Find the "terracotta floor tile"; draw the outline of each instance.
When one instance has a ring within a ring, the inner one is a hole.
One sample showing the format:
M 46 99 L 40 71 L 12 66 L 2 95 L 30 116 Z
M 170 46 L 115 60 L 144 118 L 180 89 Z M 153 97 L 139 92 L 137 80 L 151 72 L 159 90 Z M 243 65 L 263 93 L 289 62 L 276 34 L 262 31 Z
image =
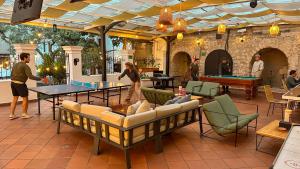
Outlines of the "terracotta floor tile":
M 226 163 L 227 166 L 233 169 L 242 168 L 246 168 L 247 166 L 247 165 L 242 159 L 236 158 L 228 158 L 230 159 L 226 159 L 222 160 Z
M 170 169 L 189 169 L 188 165 L 184 162 L 167 162 L 168 165 Z
M 182 153 L 177 152 L 173 153 L 164 153 L 164 158 L 165 158 L 167 162 L 176 162 L 177 160 L 177 162 L 181 161 L 185 161 L 184 160 L 181 154 Z
M 265 167 L 266 165 L 264 162 L 254 157 L 251 157 L 247 158 L 241 158 L 247 165 L 248 166 L 253 168 L 256 167 Z
M 50 160 L 44 159 L 34 159 L 30 161 L 25 167 L 25 168 L 32 169 L 42 169 L 47 168 L 48 164 L 49 164 Z
M 204 159 L 219 159 L 220 157 L 215 153 L 217 152 L 211 151 L 199 151 L 198 153 L 201 158 Z
M 181 153 L 181 154 L 185 161 L 194 161 L 201 160 L 201 158 L 198 154 L 197 152 L 192 152 L 186 153 L 185 152 Z
M 31 151 L 33 152 L 22 152 L 15 158 L 18 159 L 29 159 L 27 160 L 32 159 L 39 153 L 37 152 L 35 152 Z
M 4 167 L 9 161 L 10 160 L 0 160 L 0 168 Z
M 188 165 L 190 169 L 210 169 L 210 167 L 203 161 L 205 160 L 198 160 L 196 161 L 186 161 L 186 162 Z
M 5 167 L 6 168 L 11 168 L 16 169 L 17 168 L 22 169 L 20 168 L 25 168 L 25 166 L 31 161 L 29 160 L 13 160 L 9 162 Z
M 206 159 L 204 160 L 207 165 L 212 169 L 229 169 L 229 167 L 222 161 L 224 160 L 216 159 L 218 160 L 212 159 Z

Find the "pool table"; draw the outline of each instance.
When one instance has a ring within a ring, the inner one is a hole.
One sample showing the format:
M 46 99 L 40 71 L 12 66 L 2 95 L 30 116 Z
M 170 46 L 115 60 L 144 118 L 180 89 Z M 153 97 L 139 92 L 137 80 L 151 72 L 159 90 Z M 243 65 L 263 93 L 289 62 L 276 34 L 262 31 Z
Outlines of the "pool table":
M 260 78 L 245 76 L 201 76 L 200 79 L 202 81 L 214 82 L 219 83 L 222 85 L 230 86 L 243 87 L 244 87 L 246 95 L 246 99 L 251 99 L 255 97 L 256 97 L 257 91 L 258 86 L 262 84 L 262 79 Z

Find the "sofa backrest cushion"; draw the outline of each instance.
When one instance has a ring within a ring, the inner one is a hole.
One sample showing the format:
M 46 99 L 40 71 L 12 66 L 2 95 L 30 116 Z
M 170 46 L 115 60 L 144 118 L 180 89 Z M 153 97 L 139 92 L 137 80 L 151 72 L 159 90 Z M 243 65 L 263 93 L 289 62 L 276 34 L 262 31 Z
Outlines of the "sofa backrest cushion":
M 203 83 L 202 81 L 188 81 L 188 82 L 186 86 L 186 91 L 189 93 L 195 92 L 199 92 Z M 198 86 L 196 87 L 193 86 Z M 193 89 L 194 87 L 194 91 Z
M 149 111 L 151 110 L 151 106 L 149 102 L 146 100 L 144 100 L 138 108 L 135 113 L 136 114 L 137 114 Z
M 166 116 L 172 114 L 177 113 L 181 111 L 181 105 L 179 104 L 173 104 L 169 105 L 165 105 L 161 106 L 155 108 L 156 112 L 156 117 L 158 118 L 164 116 Z
M 137 101 L 137 102 L 131 105 L 127 108 L 127 114 L 125 115 L 129 116 L 127 115 L 132 115 L 136 113 L 137 109 L 139 108 L 142 103 L 141 101 Z
M 167 101 L 175 97 L 174 93 L 172 92 L 174 91 L 165 90 L 157 89 L 155 90 L 156 98 L 156 103 L 162 105 L 166 103 Z
M 181 105 L 181 111 L 183 112 L 191 110 L 196 109 L 199 107 L 199 100 L 193 100 L 179 104 Z
M 220 83 L 208 82 L 204 82 L 200 91 L 200 94 L 206 96 L 216 96 L 218 92 L 219 84 Z
M 124 116 L 111 112 L 107 111 L 105 112 L 103 112 L 99 113 L 100 119 L 107 122 L 118 126 L 122 126 L 124 121 Z
M 108 111 L 112 111 L 112 109 L 108 107 L 94 105 L 86 104 L 82 104 L 81 107 L 81 113 L 89 115 L 99 117 L 100 119 L 100 113 L 103 112 Z
M 125 127 L 125 128 L 133 126 L 139 124 L 152 120 L 156 118 L 156 111 L 154 110 L 149 110 L 151 111 L 144 112 L 137 114 L 132 115 L 130 116 L 126 116 L 124 119 L 123 127 Z
M 65 100 L 62 102 L 62 106 L 67 109 L 75 112 L 80 112 L 81 110 L 81 105 L 79 103 L 67 100 Z
M 224 112 L 226 113 L 228 118 L 231 123 L 236 122 L 236 116 L 239 116 L 240 114 L 239 110 L 237 108 L 231 98 L 226 94 L 224 95 L 215 97 L 215 99 L 221 106 Z
M 141 91 L 146 99 L 151 103 L 155 103 L 155 89 L 151 88 L 143 87 L 141 87 Z
M 204 104 L 203 105 L 203 110 L 209 123 L 214 127 L 215 126 L 219 127 L 223 127 L 231 123 L 230 122 L 228 119 L 221 106 L 217 101 L 212 101 L 212 102 Z

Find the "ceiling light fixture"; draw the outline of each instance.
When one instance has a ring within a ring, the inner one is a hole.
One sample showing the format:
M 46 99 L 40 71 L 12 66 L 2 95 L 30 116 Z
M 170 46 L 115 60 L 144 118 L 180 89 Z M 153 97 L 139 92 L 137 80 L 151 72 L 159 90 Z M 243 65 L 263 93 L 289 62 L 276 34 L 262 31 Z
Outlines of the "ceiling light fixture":
M 227 29 L 225 24 L 220 24 L 219 26 L 218 24 L 218 29 L 217 30 L 218 34 L 225 34 L 226 30 Z
M 256 8 L 257 4 L 258 4 L 258 0 L 251 0 L 250 3 L 250 7 L 252 8 Z

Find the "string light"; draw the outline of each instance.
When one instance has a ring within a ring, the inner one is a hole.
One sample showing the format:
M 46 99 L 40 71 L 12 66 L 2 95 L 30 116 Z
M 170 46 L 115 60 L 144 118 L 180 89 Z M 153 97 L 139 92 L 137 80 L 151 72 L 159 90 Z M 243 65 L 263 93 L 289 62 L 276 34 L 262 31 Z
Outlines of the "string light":
M 48 67 L 47 66 L 46 71 L 50 71 L 50 68 Z

